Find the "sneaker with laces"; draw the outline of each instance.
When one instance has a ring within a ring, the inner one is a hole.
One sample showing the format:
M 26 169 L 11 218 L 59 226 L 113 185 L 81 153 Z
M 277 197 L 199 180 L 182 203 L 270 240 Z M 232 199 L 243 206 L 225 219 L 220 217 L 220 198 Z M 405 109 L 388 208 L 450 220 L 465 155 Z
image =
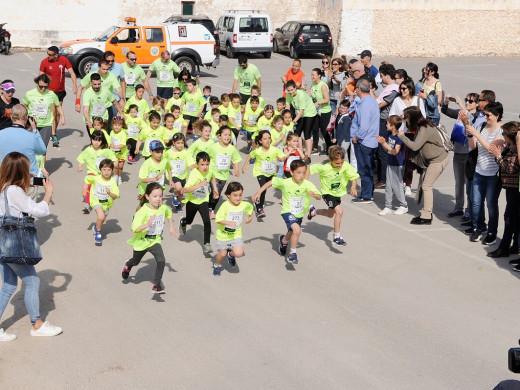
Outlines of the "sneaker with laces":
M 117 184 L 119 187 L 122 183 L 122 179 L 123 178 L 119 177 L 117 179 Z
M 125 262 L 122 272 L 122 277 L 124 280 L 128 279 L 131 270 L 131 266 L 129 269 Z
M 333 238 L 333 243 L 339 246 L 346 246 L 346 241 L 340 236 L 338 237 Z
M 471 222 L 471 218 L 469 221 L 463 222 L 461 223 L 461 227 L 472 227 L 473 225 L 472 220 Z
M 310 220 L 315 216 L 316 216 L 315 210 L 317 209 L 312 205 L 311 204 L 307 215 L 307 219 Z
M 288 262 L 292 264 L 297 264 L 298 262 L 298 260 L 297 253 L 293 252 L 291 252 L 288 257 Z
M 354 203 L 370 204 L 372 203 L 372 199 L 370 198 L 356 197 L 358 198 L 353 198 L 351 202 Z
M 133 160 L 132 156 L 128 156 L 127 162 L 130 166 L 131 164 L 132 166 Z
M 411 187 L 409 186 L 405 186 L 405 196 L 410 196 L 414 195 L 412 193 Z
M 56 135 L 52 135 L 51 138 L 53 145 L 53 147 L 59 147 L 59 140 Z
M 463 216 L 464 214 L 463 210 L 455 209 L 451 212 L 447 214 L 448 218 L 451 218 L 459 216 Z
M 387 215 L 392 213 L 392 210 L 390 208 L 386 207 L 378 213 L 378 215 L 383 216 Z
M 221 275 L 222 267 L 222 266 L 217 265 L 219 264 L 214 264 L 213 269 L 213 275 L 215 276 L 219 276 Z
M 228 261 L 231 267 L 234 268 L 236 265 L 236 259 L 235 257 L 230 255 L 230 252 L 229 249 L 226 255 Z
M 101 244 L 102 244 L 102 237 L 101 232 L 97 230 L 96 226 L 94 226 L 92 230 L 93 230 L 94 234 L 94 238 L 96 245 Z
M 82 210 L 84 214 L 89 214 L 91 211 L 92 210 L 89 204 L 86 203 L 85 202 Z
M 472 234 L 470 236 L 470 241 L 473 242 L 477 242 L 482 238 L 483 234 L 480 230 L 474 230 Z
M 285 237 L 284 235 L 280 235 L 279 238 L 279 253 L 283 256 L 287 255 L 286 254 L 287 248 L 287 244 L 283 244 L 283 241 Z
M 205 245 L 204 243 L 203 249 L 203 253 L 205 254 L 209 254 L 214 251 L 213 250 L 210 243 L 206 243 Z
M 475 230 L 471 227 L 468 227 L 468 228 L 464 230 L 464 234 L 469 235 L 471 235 L 474 231 Z
M 177 212 L 182 212 L 183 210 L 182 205 L 179 201 L 179 204 L 175 206 L 175 208 Z
M 165 294 L 165 290 L 163 286 L 159 283 L 160 284 L 153 284 L 152 287 L 152 293 L 157 294 Z
M 319 154 L 318 149 L 313 149 L 311 153 L 311 156 L 318 156 Z
M 258 209 L 257 212 L 257 217 L 260 218 L 264 218 L 266 215 L 264 210 L 262 209 Z
M 460 222 L 461 224 L 469 222 L 471 222 L 471 215 L 470 217 L 469 213 L 465 213 L 463 217 L 461 218 Z
M 399 206 L 394 213 L 396 215 L 403 215 L 407 213 L 408 211 L 408 207 L 403 206 Z
M 58 335 L 62 333 L 63 331 L 61 327 L 54 326 L 52 325 L 47 321 L 46 320 L 38 330 L 31 329 L 30 334 L 31 336 L 40 337 L 49 337 Z
M 493 245 L 496 241 L 496 234 L 490 234 L 488 233 L 482 243 L 484 245 Z
M 172 203 L 174 207 L 177 207 L 179 204 L 178 198 L 174 193 L 172 196 Z
M 186 233 L 186 226 L 185 222 L 186 222 L 185 218 L 181 218 L 179 224 L 179 230 L 180 234 L 185 235 Z
M 17 337 L 16 335 L 4 332 L 4 330 L 2 329 L 0 329 L 0 342 L 3 341 L 5 341 L 6 342 L 15 340 Z

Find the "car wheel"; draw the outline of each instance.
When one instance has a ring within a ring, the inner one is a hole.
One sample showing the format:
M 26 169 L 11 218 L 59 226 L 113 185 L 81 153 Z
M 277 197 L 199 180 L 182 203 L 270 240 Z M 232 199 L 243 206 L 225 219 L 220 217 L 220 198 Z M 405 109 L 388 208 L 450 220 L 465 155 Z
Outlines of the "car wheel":
M 91 68 L 96 62 L 97 64 L 99 60 L 97 57 L 93 56 L 87 56 L 80 60 L 78 67 L 78 72 L 81 78 L 85 77 L 88 73 L 90 73 Z
M 226 43 L 226 56 L 229 58 L 234 58 L 235 54 L 229 43 L 230 42 Z
M 278 53 L 279 51 L 278 45 L 276 39 L 273 42 L 273 51 L 274 53 Z
M 271 53 L 272 55 L 271 51 L 267 52 L 264 52 L 263 54 L 264 58 L 271 58 Z
M 294 59 L 297 59 L 298 57 L 298 55 L 292 44 L 290 47 L 290 57 Z
M 186 69 L 193 75 L 196 69 L 196 67 L 195 63 L 191 58 L 186 56 L 178 57 L 175 61 L 181 70 Z

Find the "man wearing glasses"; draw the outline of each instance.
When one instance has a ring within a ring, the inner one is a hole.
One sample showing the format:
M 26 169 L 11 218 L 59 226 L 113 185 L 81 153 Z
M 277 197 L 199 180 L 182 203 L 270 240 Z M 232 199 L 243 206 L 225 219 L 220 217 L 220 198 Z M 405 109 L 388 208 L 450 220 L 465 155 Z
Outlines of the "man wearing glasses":
M 72 81 L 73 93 L 77 94 L 77 78 L 70 62 L 66 57 L 59 55 L 59 50 L 57 46 L 52 46 L 47 49 L 47 57 L 41 61 L 40 68 L 40 74 L 45 74 L 49 76 L 51 80 L 49 87 L 49 91 L 56 93 L 61 107 L 63 105 L 63 101 L 66 95 L 65 86 L 65 70 L 69 72 Z M 51 137 L 54 147 L 59 147 L 59 141 L 56 132 L 60 118 L 59 112 L 54 118 L 54 124 L 53 122 Z
M 15 98 L 14 94 L 16 90 L 15 85 L 13 81 L 8 79 L 1 82 L 0 87 L 0 130 L 12 126 L 12 121 L 11 117 L 12 111 L 12 107 L 20 103 L 19 99 Z
M 135 95 L 135 86 L 139 84 L 140 79 L 143 83 L 150 96 L 153 96 L 148 82 L 145 75 L 144 71 L 140 65 L 137 65 L 137 56 L 133 51 L 129 51 L 126 55 L 127 60 L 122 66 L 124 74 L 124 78 L 122 79 L 121 84 L 124 96 L 128 99 Z
M 167 100 L 173 97 L 173 88 L 178 85 L 178 81 L 175 76 L 181 71 L 178 65 L 172 60 L 169 51 L 163 51 L 160 58 L 156 59 L 150 66 L 146 76 L 145 83 L 148 83 L 153 71 L 156 71 L 157 83 L 157 96 Z M 153 95 L 149 93 L 150 99 L 152 99 Z
M 239 66 L 235 69 L 234 74 L 234 80 L 232 88 L 232 93 L 236 93 L 235 92 L 239 86 L 240 97 L 242 108 L 244 109 L 247 102 L 251 96 L 251 88 L 253 85 L 257 85 L 259 89 L 259 92 L 261 92 L 261 75 L 257 67 L 252 64 L 248 64 L 248 60 L 246 56 L 242 54 L 238 58 L 238 62 Z

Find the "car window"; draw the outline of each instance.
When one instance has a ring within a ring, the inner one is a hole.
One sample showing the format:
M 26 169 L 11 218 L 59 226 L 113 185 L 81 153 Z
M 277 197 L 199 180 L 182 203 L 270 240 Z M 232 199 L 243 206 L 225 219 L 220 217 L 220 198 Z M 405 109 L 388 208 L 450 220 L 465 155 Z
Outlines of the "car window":
M 239 32 L 268 32 L 268 22 L 267 18 L 255 17 L 247 17 L 243 18 L 240 18 L 239 25 Z
M 222 23 L 223 19 L 224 18 L 220 17 L 217 23 L 217 29 L 221 29 L 222 27 Z
M 298 23 L 294 22 L 293 22 L 290 27 L 289 30 L 290 32 L 294 32 L 297 28 L 298 27 Z
M 329 29 L 326 25 L 314 24 L 310 24 L 306 25 L 303 25 L 301 29 L 302 34 L 303 33 L 329 33 Z
M 145 34 L 147 42 L 153 43 L 157 43 L 165 41 L 164 40 L 163 32 L 162 28 L 146 28 L 145 30 Z
M 282 31 L 284 32 L 288 31 L 291 24 L 292 23 L 288 22 L 284 24 L 281 28 Z
M 139 29 L 135 28 L 126 28 L 122 30 L 117 34 L 118 42 L 121 43 L 134 43 L 139 42 Z

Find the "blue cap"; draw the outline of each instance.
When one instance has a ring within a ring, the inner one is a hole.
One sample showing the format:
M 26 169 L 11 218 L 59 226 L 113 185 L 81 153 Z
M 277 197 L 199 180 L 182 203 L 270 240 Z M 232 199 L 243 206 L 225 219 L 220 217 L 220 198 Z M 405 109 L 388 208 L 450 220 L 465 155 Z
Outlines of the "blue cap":
M 152 151 L 160 150 L 164 150 L 164 147 L 163 143 L 159 140 L 152 140 L 149 145 L 149 150 Z

